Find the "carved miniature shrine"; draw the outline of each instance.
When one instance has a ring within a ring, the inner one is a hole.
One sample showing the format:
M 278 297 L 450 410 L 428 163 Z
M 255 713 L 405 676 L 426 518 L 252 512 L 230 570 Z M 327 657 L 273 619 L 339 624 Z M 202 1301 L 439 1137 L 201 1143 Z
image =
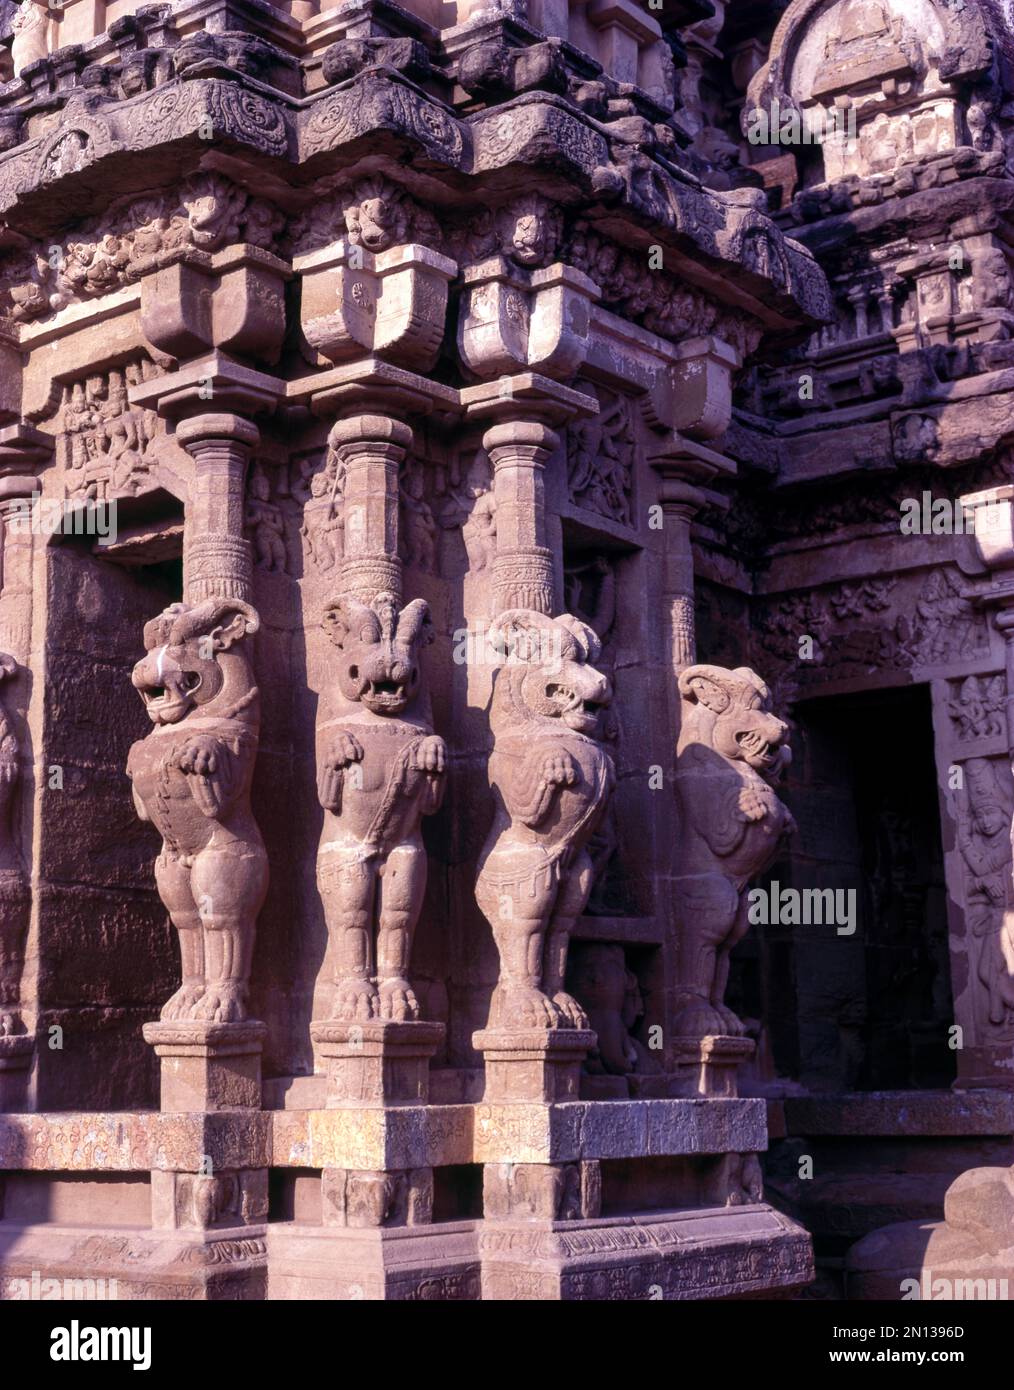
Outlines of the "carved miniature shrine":
M 1008 1179 L 990 1166 L 1014 1134 L 1010 726 L 1014 535 L 904 530 L 905 499 L 967 503 L 1002 524 L 1014 471 L 1010 14 L 989 0 L 664 0 L 585 0 L 93 3 L 26 0 L 7 14 L 0 98 L 0 1297 L 16 1298 L 30 1275 L 116 1281 L 121 1299 L 693 1299 L 878 1293 L 905 1263 L 906 1232 L 870 1253 L 879 1226 L 910 1216 L 972 1264 L 1001 1248 L 980 1208 Z M 756 886 L 860 898 L 853 926 L 755 917 Z M 749 137 L 757 108 L 813 119 L 846 109 L 855 129 L 812 145 Z M 938 1155 L 908 1206 L 880 1193 L 885 1151 L 913 1141 Z M 824 1218 L 832 1182 L 849 1184 L 847 1229 Z M 819 1156 L 816 1187 L 794 1176 L 799 1145 Z M 862 1135 L 854 1171 L 834 1142 Z M 895 1094 L 911 1094 L 908 1125 L 897 1129 Z

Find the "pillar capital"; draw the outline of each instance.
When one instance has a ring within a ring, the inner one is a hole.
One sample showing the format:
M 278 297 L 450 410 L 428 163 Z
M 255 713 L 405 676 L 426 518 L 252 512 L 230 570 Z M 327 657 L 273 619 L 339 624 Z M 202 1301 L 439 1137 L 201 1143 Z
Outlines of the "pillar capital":
M 499 422 L 485 431 L 483 438 L 483 446 L 492 456 L 495 468 L 497 458 L 513 453 L 523 454 L 531 459 L 536 466 L 541 466 L 560 443 L 559 435 L 543 423 L 533 420 L 513 420 Z
M 193 454 L 205 447 L 223 443 L 248 449 L 256 446 L 260 440 L 260 432 L 254 424 L 241 416 L 225 413 L 201 413 L 181 420 L 176 429 L 176 439 L 181 446 Z

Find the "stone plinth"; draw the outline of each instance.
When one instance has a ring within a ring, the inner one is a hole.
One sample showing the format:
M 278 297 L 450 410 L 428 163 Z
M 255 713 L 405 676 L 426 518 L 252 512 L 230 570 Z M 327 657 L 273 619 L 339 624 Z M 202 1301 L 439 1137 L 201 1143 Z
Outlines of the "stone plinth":
M 631 1300 L 725 1298 L 762 1294 L 768 1298 L 807 1285 L 814 1276 L 809 1234 L 788 1217 L 763 1203 L 749 1206 L 692 1211 L 655 1212 L 634 1219 L 629 1216 L 539 1223 L 530 1221 L 486 1222 L 480 1237 L 483 1300 Z
M 461 1221 L 433 1225 L 364 1229 L 339 1229 L 292 1223 L 272 1224 L 269 1230 L 269 1300 L 373 1301 L 394 1300 L 476 1301 L 482 1296 L 475 1222 Z
M 426 1103 L 429 1093 L 429 1063 L 442 1043 L 445 1030 L 443 1024 L 430 1022 L 377 1020 L 360 1024 L 337 1022 L 316 1022 L 311 1025 L 311 1035 L 326 1063 L 328 1082 L 327 1107 L 413 1105 Z
M 101 1226 L 46 1224 L 4 1226 L 4 1251 L 0 1277 L 0 1300 L 42 1298 L 89 1298 L 112 1302 L 154 1299 L 192 1301 L 262 1301 L 267 1292 L 265 1227 L 224 1227 L 211 1231 L 155 1231 L 126 1225 L 113 1231 Z
M 261 1104 L 261 1052 L 267 1029 L 261 1022 L 250 1020 L 242 1023 L 222 1024 L 194 1021 L 146 1024 L 143 1029 L 144 1039 L 154 1047 L 161 1064 L 161 1110 L 167 1113 L 259 1109 Z
M 674 1043 L 677 1082 L 680 1096 L 692 1097 L 696 1095 L 729 1098 L 738 1096 L 737 1074 L 739 1066 L 753 1055 L 755 1046 L 751 1039 L 731 1036 L 709 1036 L 702 1039 L 688 1038 L 677 1038 Z
M 595 1034 L 589 1030 L 567 1029 L 486 1029 L 473 1034 L 473 1045 L 484 1055 L 486 1082 L 484 1097 L 485 1101 L 541 1101 L 547 1103 L 577 1099 L 579 1095 L 581 1064 L 595 1043 Z

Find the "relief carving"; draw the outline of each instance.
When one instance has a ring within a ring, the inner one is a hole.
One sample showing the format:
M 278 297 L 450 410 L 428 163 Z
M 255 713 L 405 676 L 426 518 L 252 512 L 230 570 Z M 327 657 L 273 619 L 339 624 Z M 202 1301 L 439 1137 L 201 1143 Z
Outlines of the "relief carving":
M 267 855 L 250 807 L 250 791 L 259 738 L 259 692 L 254 680 L 248 641 L 260 624 L 255 610 L 240 600 L 211 598 L 195 606 L 176 603 L 144 627 L 145 655 L 131 674 L 154 727 L 147 737 L 132 746 L 126 767 L 140 819 L 152 822 L 164 841 L 154 868 L 158 892 L 179 935 L 183 972 L 182 986 L 161 1009 L 162 1020 L 191 1019 L 225 1023 L 243 1021 L 247 1015 L 247 992 L 256 921 L 268 886 Z
M 303 518 L 300 530 L 308 558 L 315 568 L 323 573 L 331 571 L 344 556 L 344 498 L 345 462 L 329 437 L 324 466 L 319 467 L 319 455 L 310 455 L 300 461 L 298 478 L 292 494 L 303 507 Z
M 427 604 L 418 598 L 399 611 L 395 597 L 382 593 L 371 607 L 352 599 L 341 599 L 327 610 L 323 624 L 338 651 L 337 688 L 347 710 L 322 728 L 317 793 L 325 814 L 318 857 L 318 882 L 330 936 L 336 947 L 336 990 L 332 1017 L 341 1020 L 416 1020 L 420 1010 L 409 980 L 413 936 L 426 887 L 427 859 L 420 834 L 422 817 L 438 810 L 443 796 L 446 752 L 443 740 L 434 734 L 421 700 L 420 648 L 434 637 Z
M 1012 932 L 1011 845 L 1011 825 L 1014 812 L 1014 788 L 1005 762 L 973 758 L 963 764 L 967 788 L 958 803 L 958 843 L 964 866 L 966 919 L 978 951 L 976 974 L 985 991 L 985 1008 L 976 1011 L 983 1025 L 1009 1030 L 1014 1023 L 1014 936 Z
M 571 498 L 576 504 L 628 527 L 632 525 L 632 482 L 637 440 L 635 408 L 630 398 L 599 389 L 600 412 L 592 418 L 573 423 L 568 430 L 567 441 L 568 484 Z
M 288 568 L 284 516 L 282 510 L 272 499 L 271 483 L 267 474 L 258 468 L 253 468 L 249 475 L 246 514 L 246 524 L 251 540 L 254 566 L 272 573 L 286 573 Z
M 128 388 L 157 374 L 157 368 L 146 358 L 125 367 L 63 387 L 58 424 L 65 446 L 65 488 L 68 499 L 103 500 L 111 496 L 136 495 L 149 481 L 152 458 L 151 447 L 156 439 L 157 417 L 154 412 L 129 405 Z
M 793 817 L 772 789 L 792 757 L 786 741 L 787 726 L 771 712 L 770 690 L 753 670 L 696 665 L 680 674 L 681 724 L 677 748 L 676 789 L 680 816 L 674 889 L 679 937 L 675 1031 L 680 1037 L 701 1038 L 711 1035 L 742 1036 L 743 1024 L 724 1003 L 731 950 L 748 929 L 748 882 L 773 862 L 783 837 L 794 829 Z
M 1005 713 L 1006 705 L 1006 681 L 1003 673 L 989 676 L 972 675 L 959 682 L 951 683 L 952 696 L 947 707 L 959 741 L 966 742 L 980 738 L 1002 737 L 1006 735 Z
M 151 259 L 190 248 L 212 253 L 241 242 L 270 250 L 275 245 L 284 220 L 275 207 L 254 197 L 218 173 L 193 175 L 174 192 L 118 202 L 103 217 L 86 220 L 71 235 L 44 248 L 13 257 L 0 276 L 0 303 L 17 323 L 37 319 L 71 304 L 106 294 L 138 279 L 149 269 Z M 54 157 L 63 150 L 65 142 L 53 150 Z
M 500 960 L 500 976 L 491 1006 L 489 1028 L 586 1028 L 584 1009 L 564 988 L 569 938 L 591 892 L 594 870 L 588 847 L 608 804 L 615 777 L 612 759 L 601 745 L 601 714 L 612 698 L 609 680 L 593 666 L 602 648 L 592 629 L 569 614 L 553 619 L 537 612 L 514 609 L 499 615 L 490 631 L 490 639 L 507 660 L 495 673 L 491 710 L 494 744 L 488 772 L 497 810 L 481 856 L 475 896 L 492 929 Z
M 588 1073 L 619 1075 L 658 1073 L 659 1063 L 633 1033 L 646 1011 L 637 975 L 628 967 L 623 946 L 615 943 L 577 942 L 572 946 L 567 975 L 569 988 L 586 1013 L 589 1027 L 595 1031 L 597 1041 L 585 1064 Z

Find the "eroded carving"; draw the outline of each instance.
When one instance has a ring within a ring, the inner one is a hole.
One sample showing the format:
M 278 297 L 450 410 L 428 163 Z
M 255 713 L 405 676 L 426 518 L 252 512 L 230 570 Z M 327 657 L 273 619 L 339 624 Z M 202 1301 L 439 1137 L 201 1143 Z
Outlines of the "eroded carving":
M 152 822 L 164 840 L 155 868 L 156 885 L 179 936 L 183 971 L 182 987 L 163 1006 L 161 1018 L 237 1022 L 247 1017 L 247 992 L 256 920 L 266 894 L 268 875 L 267 855 L 250 807 L 250 791 L 259 738 L 259 692 L 254 680 L 248 641 L 260 625 L 256 610 L 240 600 L 211 598 L 195 606 L 175 604 L 144 627 L 145 655 L 131 674 L 154 728 L 131 748 L 127 766 L 138 816 Z
M 564 988 L 568 941 L 591 890 L 594 870 L 587 846 L 602 817 L 614 784 L 613 761 L 601 745 L 601 714 L 611 699 L 610 682 L 592 664 L 600 654 L 600 641 L 591 629 L 570 615 L 553 618 L 517 608 L 501 614 L 490 629 L 490 640 L 506 658 L 495 674 L 490 718 L 495 741 L 488 771 L 497 809 L 482 853 L 476 887 L 477 901 L 493 932 L 500 958 L 500 976 L 491 1006 L 490 1027 L 585 1028 L 588 1021 L 579 1003 Z
M 446 752 L 443 740 L 433 733 L 421 699 L 420 647 L 433 638 L 427 603 L 416 599 L 399 611 L 395 597 L 382 593 L 371 607 L 352 599 L 341 599 L 326 611 L 324 625 L 339 653 L 335 683 L 345 711 L 322 727 L 317 792 L 325 814 L 318 858 L 318 882 L 336 958 L 335 998 L 331 1017 L 342 1020 L 416 1019 L 420 1010 L 409 979 L 413 935 L 425 890 L 428 865 L 420 834 L 422 817 L 438 810 L 443 795 Z
M 680 817 L 674 890 L 679 937 L 676 1012 L 672 1026 L 678 1037 L 742 1036 L 744 1026 L 724 1002 L 730 951 L 748 930 L 747 883 L 772 863 L 784 836 L 794 829 L 793 817 L 772 788 L 791 759 L 786 724 L 771 713 L 769 689 L 754 671 L 696 664 L 681 673 L 678 683 L 681 699 L 681 728 L 677 747 L 676 786 Z

